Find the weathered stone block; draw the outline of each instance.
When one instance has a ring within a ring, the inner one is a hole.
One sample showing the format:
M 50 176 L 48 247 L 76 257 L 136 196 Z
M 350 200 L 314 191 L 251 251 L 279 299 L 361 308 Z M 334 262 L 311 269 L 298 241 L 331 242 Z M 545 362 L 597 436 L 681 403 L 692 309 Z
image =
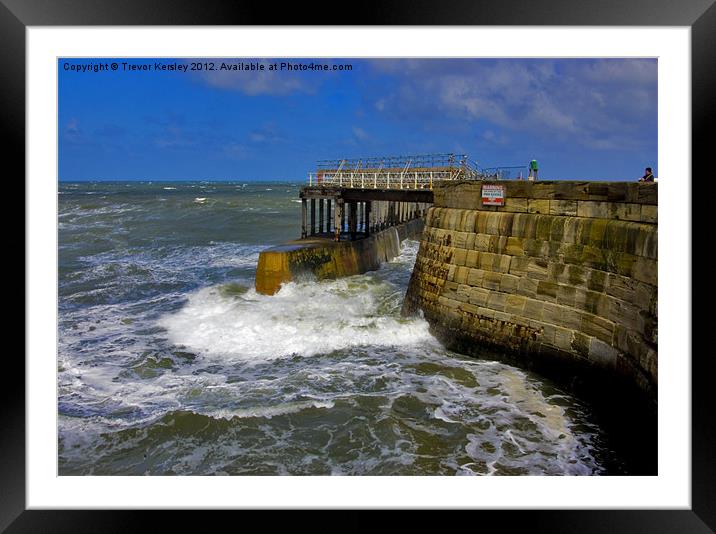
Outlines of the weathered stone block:
M 541 257 L 542 255 L 543 245 L 545 241 L 538 240 L 530 238 L 523 239 L 523 249 L 526 255 L 536 257 Z
M 561 349 L 565 351 L 571 350 L 572 343 L 573 339 L 573 330 L 557 326 L 555 329 L 554 341 L 554 345 Z
M 577 239 L 578 231 L 580 227 L 580 219 L 575 217 L 569 217 L 564 219 L 563 234 L 561 242 L 566 243 L 575 243 Z
M 508 273 L 511 261 L 511 256 L 503 254 L 498 254 L 493 265 L 494 270 L 503 273 Z
M 517 292 L 519 294 L 530 297 L 535 297 L 536 295 L 538 280 L 526 277 L 522 277 L 518 283 Z
M 460 231 L 456 231 L 453 235 L 454 235 L 454 239 L 453 246 L 460 248 L 467 248 L 466 245 L 468 233 Z
M 572 350 L 581 355 L 588 358 L 590 346 L 590 337 L 580 332 L 575 331 L 573 334 L 572 345 L 571 344 Z
M 461 224 L 460 229 L 465 232 L 470 233 L 474 232 L 475 225 L 475 221 L 477 216 L 477 212 L 473 210 L 466 211 Z
M 509 294 L 506 301 L 505 307 L 505 311 L 510 314 L 523 315 L 524 309 L 525 304 L 527 300 L 524 296 Z
M 633 231 L 635 232 L 634 245 L 632 253 L 645 257 L 653 259 L 658 259 L 658 234 L 656 226 L 648 225 L 640 225 Z
M 590 290 L 600 292 L 604 292 L 606 288 L 607 283 L 607 279 L 608 273 L 597 269 L 589 269 L 589 278 L 587 284 L 587 286 Z
M 459 266 L 464 266 L 466 262 L 467 251 L 464 249 L 454 249 L 452 259 L 452 263 Z
M 609 207 L 610 203 L 606 202 L 592 201 L 578 201 L 577 210 L 577 214 L 579 217 L 594 218 L 608 218 L 610 209 Z
M 592 247 L 601 248 L 604 246 L 604 238 L 609 221 L 605 219 L 594 219 L 589 222 L 589 234 L 587 237 L 588 241 L 583 243 Z
M 439 298 L 438 296 L 438 303 L 446 308 L 450 308 L 455 309 L 459 306 L 460 302 L 450 298 L 444 296 L 440 296 Z
M 542 320 L 545 303 L 541 301 L 529 298 L 524 302 L 524 309 L 523 314 L 526 318 L 536 320 Z
M 490 240 L 491 236 L 483 233 L 484 234 L 475 234 L 474 250 L 475 249 L 482 252 L 488 252 L 490 247 Z
M 541 327 L 538 332 L 539 337 L 542 342 L 554 346 L 555 344 L 556 326 L 544 323 L 540 323 Z
M 655 205 L 641 205 L 641 221 L 648 223 L 658 223 L 658 207 Z
M 520 213 L 516 213 L 513 218 L 512 237 L 525 237 L 525 229 L 527 222 L 527 220 L 534 216 Z
M 469 268 L 462 266 L 458 266 L 456 267 L 451 265 L 451 268 L 455 268 L 455 273 L 452 279 L 452 281 L 456 282 L 460 284 L 464 284 L 468 283 L 468 278 Z
M 487 307 L 494 310 L 500 311 L 504 311 L 507 299 L 507 294 L 496 291 L 491 291 L 488 296 Z
M 524 255 L 523 243 L 523 239 L 516 237 L 508 237 L 507 240 L 505 250 L 506 253 L 513 256 L 520 256 Z
M 495 311 L 494 315 L 494 319 L 498 321 L 501 321 L 507 323 L 511 323 L 511 315 L 507 313 L 500 311 Z
M 613 322 L 624 326 L 629 329 L 638 330 L 644 334 L 645 328 L 645 320 L 637 307 L 630 303 L 611 297 L 604 297 L 603 302 L 607 305 L 599 308 L 599 315 L 608 319 Z
M 486 222 L 485 233 L 493 235 L 500 235 L 500 230 L 503 213 L 496 212 L 487 214 Z
M 546 280 L 548 276 L 548 269 L 549 263 L 547 260 L 539 259 L 533 259 L 528 266 L 527 273 L 527 277 L 532 278 L 538 280 Z
M 488 271 L 492 270 L 492 266 L 496 255 L 492 253 L 486 252 L 482 252 L 479 257 L 479 267 L 484 270 Z
M 632 265 L 631 272 L 632 277 L 637 280 L 653 286 L 657 286 L 658 272 L 658 265 L 656 260 L 640 257 L 635 257 Z
M 528 199 L 528 213 L 548 214 L 550 210 L 550 201 L 541 199 Z
M 536 228 L 535 239 L 542 241 L 549 241 L 551 237 L 551 229 L 554 218 L 553 216 L 545 215 L 537 215 L 536 218 Z
M 459 308 L 458 308 L 460 312 L 471 315 L 475 316 L 479 315 L 479 307 L 475 305 L 468 303 L 464 303 L 464 302 L 460 304 Z
M 512 293 L 516 291 L 520 279 L 518 276 L 507 274 L 501 274 L 500 287 L 499 286 L 500 291 L 507 293 Z
M 472 304 L 482 307 L 486 307 L 488 297 L 490 293 L 488 290 L 476 287 L 472 287 L 469 293 L 469 297 L 468 301 Z
M 509 273 L 514 275 L 521 276 L 526 276 L 528 268 L 530 262 L 530 258 L 525 256 L 513 256 L 510 261 Z
M 573 200 L 549 200 L 549 214 L 556 215 L 577 216 L 577 201 Z
M 475 240 L 476 236 L 473 232 L 469 232 L 466 241 L 465 249 L 474 249 L 475 247 Z
M 581 326 L 580 330 L 585 333 L 608 343 L 612 343 L 614 332 L 614 323 L 599 316 L 588 313 L 584 313 L 582 316 Z
M 500 273 L 489 271 L 485 271 L 485 273 L 482 282 L 482 286 L 487 289 L 494 290 L 499 290 L 502 277 Z
M 545 322 L 556 325 L 562 325 L 562 315 L 567 311 L 565 307 L 560 305 L 548 302 L 545 302 L 543 306 L 542 320 Z
M 557 299 L 558 285 L 559 284 L 545 280 L 540 280 L 537 287 L 537 295 L 546 300 L 549 299 Z
M 509 197 L 505 199 L 505 203 L 503 211 L 510 212 L 522 213 L 527 212 L 528 208 L 528 202 L 526 198 L 511 198 Z
M 476 287 L 482 286 L 483 279 L 485 274 L 485 271 L 481 269 L 471 268 L 467 277 L 467 281 L 468 285 Z
M 479 315 L 486 318 L 493 319 L 494 319 L 495 314 L 495 310 L 493 310 L 489 308 L 483 307 L 479 307 Z
M 465 266 L 468 267 L 473 268 L 478 266 L 478 259 L 479 255 L 478 251 L 474 250 L 468 250 L 466 255 Z
M 620 220 L 633 221 L 640 221 L 641 215 L 641 205 L 634 203 L 611 203 L 611 218 Z
M 559 284 L 557 294 L 557 301 L 559 304 L 566 305 L 571 307 L 575 307 L 576 288 L 575 287 L 562 284 Z
M 615 368 L 616 366 L 618 355 L 618 351 L 610 345 L 596 338 L 591 338 L 589 350 L 589 359 L 593 361 L 600 366 L 610 368 Z

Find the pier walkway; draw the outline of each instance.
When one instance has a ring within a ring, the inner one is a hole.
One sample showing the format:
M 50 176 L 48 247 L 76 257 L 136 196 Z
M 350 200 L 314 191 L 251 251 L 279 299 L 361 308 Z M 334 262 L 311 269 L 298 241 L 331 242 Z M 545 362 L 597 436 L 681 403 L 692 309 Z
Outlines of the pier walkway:
M 428 154 L 424 155 L 318 161 L 317 171 L 308 174 L 308 185 L 302 188 L 299 195 L 302 200 L 302 238 L 315 237 L 327 237 L 337 241 L 344 239 L 355 240 L 369 235 L 374 232 L 424 216 L 433 199 L 433 184 L 446 181 L 482 180 L 489 177 L 463 154 Z

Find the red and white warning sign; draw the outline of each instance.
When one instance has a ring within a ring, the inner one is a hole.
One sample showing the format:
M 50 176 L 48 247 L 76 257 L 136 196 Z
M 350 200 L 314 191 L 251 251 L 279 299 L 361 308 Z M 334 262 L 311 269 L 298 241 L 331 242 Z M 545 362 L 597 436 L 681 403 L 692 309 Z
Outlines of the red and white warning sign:
M 482 191 L 481 196 L 483 205 L 488 205 L 503 206 L 505 197 L 503 185 L 485 184 L 482 187 Z

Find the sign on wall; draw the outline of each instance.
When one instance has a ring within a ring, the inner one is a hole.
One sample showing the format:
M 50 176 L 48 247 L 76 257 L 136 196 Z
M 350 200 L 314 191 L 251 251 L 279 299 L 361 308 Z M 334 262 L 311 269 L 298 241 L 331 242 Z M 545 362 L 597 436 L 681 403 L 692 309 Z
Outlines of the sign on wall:
M 482 187 L 482 191 L 481 195 L 482 199 L 482 205 L 488 205 L 503 206 L 505 197 L 503 185 L 485 184 Z

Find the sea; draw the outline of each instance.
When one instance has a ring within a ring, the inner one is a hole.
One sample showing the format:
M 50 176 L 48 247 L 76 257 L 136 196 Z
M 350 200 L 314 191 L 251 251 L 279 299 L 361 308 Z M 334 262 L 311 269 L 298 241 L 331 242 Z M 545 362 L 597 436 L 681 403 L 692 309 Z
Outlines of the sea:
M 253 288 L 259 252 L 300 235 L 300 184 L 291 182 L 105 182 L 59 183 L 58 198 L 58 350 L 57 355 L 58 475 L 621 475 L 623 467 L 589 406 L 544 377 L 490 358 L 475 359 L 449 351 L 432 336 L 423 317 L 401 318 L 400 310 L 420 242 L 403 241 L 400 255 L 371 273 L 334 280 L 305 280 L 285 284 L 275 296 L 260 295 Z

